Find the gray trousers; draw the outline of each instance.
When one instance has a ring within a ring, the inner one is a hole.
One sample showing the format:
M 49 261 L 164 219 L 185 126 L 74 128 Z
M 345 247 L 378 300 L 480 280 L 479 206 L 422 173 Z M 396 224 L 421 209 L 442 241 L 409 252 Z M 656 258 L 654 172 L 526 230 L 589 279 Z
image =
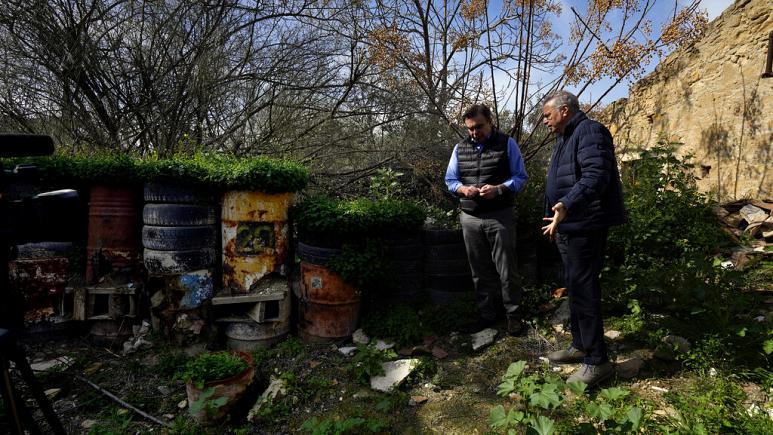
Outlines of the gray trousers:
M 516 233 L 515 217 L 513 211 L 509 209 L 483 213 L 473 216 L 462 211 L 460 218 L 465 245 L 476 293 L 477 301 L 481 317 L 487 320 L 494 320 L 499 310 L 499 300 L 503 304 L 506 317 L 517 317 L 521 315 L 518 309 L 521 299 L 521 284 L 517 269 L 516 253 L 515 249 Z

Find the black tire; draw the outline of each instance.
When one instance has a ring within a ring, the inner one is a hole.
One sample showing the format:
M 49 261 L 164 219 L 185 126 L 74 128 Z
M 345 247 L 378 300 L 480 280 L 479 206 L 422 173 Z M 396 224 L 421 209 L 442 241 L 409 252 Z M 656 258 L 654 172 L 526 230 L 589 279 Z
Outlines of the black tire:
M 214 208 L 206 206 L 193 204 L 146 204 L 143 209 L 143 221 L 145 225 L 166 226 L 189 226 L 212 225 L 216 224 L 216 213 Z
M 467 253 L 464 244 L 450 244 L 448 245 L 433 245 L 425 247 L 425 262 L 430 262 L 434 260 L 467 259 Z
M 17 246 L 17 259 L 37 259 L 59 257 L 64 257 L 73 252 L 73 244 L 70 242 L 41 242 L 37 243 L 29 243 Z
M 214 265 L 216 258 L 216 250 L 207 248 L 209 249 L 186 250 L 174 251 L 163 251 L 148 249 L 144 249 L 144 264 L 149 273 L 153 275 L 170 275 L 184 273 L 208 268 Z
M 458 274 L 460 275 L 431 275 L 425 277 L 425 287 L 430 290 L 434 290 L 442 292 L 457 292 L 474 291 L 474 285 L 470 275 Z
M 148 249 L 164 251 L 182 251 L 203 248 L 214 248 L 215 236 L 215 230 L 214 226 L 189 226 L 171 227 L 155 226 L 145 225 L 142 230 L 142 238 L 143 246 Z
M 423 234 L 424 244 L 429 246 L 434 245 L 442 245 L 464 243 L 461 229 L 452 230 L 450 229 L 424 229 Z
M 407 259 L 415 260 L 419 260 L 423 257 L 423 253 L 424 247 L 420 244 L 408 244 L 404 245 L 395 245 L 389 246 L 388 251 L 391 258 L 396 259 L 409 260 Z
M 462 258 L 450 259 L 442 260 L 434 259 L 430 261 L 426 261 L 424 266 L 425 274 L 428 275 L 459 275 L 463 274 L 470 275 L 470 270 L 469 263 L 466 257 Z
M 298 255 L 301 260 L 311 264 L 324 266 L 334 257 L 340 252 L 340 249 L 334 248 L 327 248 L 312 246 L 299 242 L 297 252 Z
M 146 183 L 144 187 L 144 200 L 149 203 L 174 203 L 197 204 L 205 204 L 213 202 L 213 195 L 199 187 L 177 185 L 165 183 Z

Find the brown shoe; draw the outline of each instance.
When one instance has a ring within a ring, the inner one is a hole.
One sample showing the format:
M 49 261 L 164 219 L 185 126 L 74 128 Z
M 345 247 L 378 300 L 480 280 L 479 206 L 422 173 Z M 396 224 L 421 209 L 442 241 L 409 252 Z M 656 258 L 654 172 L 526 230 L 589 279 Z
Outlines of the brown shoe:
M 586 355 L 585 352 L 570 346 L 568 349 L 556 351 L 550 353 L 546 356 L 551 362 L 559 364 L 581 363 Z

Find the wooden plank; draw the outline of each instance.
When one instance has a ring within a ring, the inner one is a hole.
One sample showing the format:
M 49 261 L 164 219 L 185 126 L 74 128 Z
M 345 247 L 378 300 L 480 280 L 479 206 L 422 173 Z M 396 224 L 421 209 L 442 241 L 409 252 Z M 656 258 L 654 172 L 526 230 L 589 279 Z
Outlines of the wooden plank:
M 136 288 L 116 287 L 87 287 L 89 294 L 98 295 L 106 295 L 121 294 L 132 295 L 136 293 Z
M 212 304 L 215 305 L 242 304 L 247 303 L 254 303 L 264 301 L 283 300 L 286 296 L 286 292 L 280 292 L 282 293 L 266 294 L 251 294 L 232 296 L 217 296 L 212 298 Z
M 224 316 L 215 318 L 214 321 L 217 323 L 249 323 L 253 324 L 256 322 L 250 318 L 246 316 L 233 315 Z
M 108 320 L 119 321 L 108 314 L 100 314 L 102 315 L 97 315 L 88 317 L 87 320 Z M 133 315 L 123 315 L 119 317 L 128 318 L 135 318 L 135 316 Z
M 73 305 L 73 313 L 72 315 L 74 320 L 86 320 L 86 298 L 87 294 L 86 289 L 82 288 L 74 288 Z

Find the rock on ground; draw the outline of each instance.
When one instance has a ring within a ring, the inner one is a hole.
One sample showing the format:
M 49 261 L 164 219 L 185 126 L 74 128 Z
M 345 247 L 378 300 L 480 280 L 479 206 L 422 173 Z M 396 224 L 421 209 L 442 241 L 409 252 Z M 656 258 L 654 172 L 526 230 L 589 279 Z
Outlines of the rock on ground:
M 417 359 L 403 359 L 399 360 L 382 363 L 386 375 L 381 376 L 375 376 L 371 377 L 370 382 L 371 388 L 378 391 L 387 392 L 399 384 L 417 367 L 419 360 Z

